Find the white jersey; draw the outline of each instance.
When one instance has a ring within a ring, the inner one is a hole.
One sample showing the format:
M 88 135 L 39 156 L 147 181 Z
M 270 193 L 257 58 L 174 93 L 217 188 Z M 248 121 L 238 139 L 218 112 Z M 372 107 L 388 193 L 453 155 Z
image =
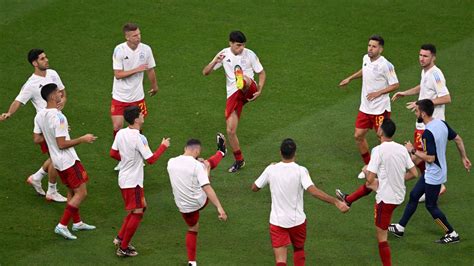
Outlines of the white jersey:
M 421 73 L 420 91 L 418 100 L 427 99 L 433 100 L 439 97 L 445 96 L 450 94 L 446 85 L 446 81 L 442 72 L 437 66 L 434 66 L 425 72 L 424 68 Z M 434 111 L 432 117 L 441 120 L 445 121 L 445 105 L 434 105 Z M 424 130 L 426 126 L 422 123 L 416 123 L 416 128 L 420 130 Z
M 148 142 L 145 136 L 140 133 L 139 130 L 127 127 L 118 131 L 111 149 L 119 151 L 121 159 L 120 164 L 120 169 L 118 177 L 118 184 L 121 189 L 132 188 L 139 186 L 143 188 L 144 172 L 143 165 L 143 161 L 153 156 L 153 154 L 148 145 Z
M 169 159 L 167 168 L 176 205 L 181 213 L 189 213 L 198 210 L 204 206 L 208 197 L 203 190 L 202 187 L 210 183 L 207 172 L 205 169 L 205 165 L 191 156 L 181 155 L 180 156 Z
M 147 64 L 149 69 L 153 68 L 156 66 L 151 47 L 141 42 L 134 51 L 124 42 L 115 47 L 113 55 L 113 70 L 119 70 L 128 71 L 138 67 L 143 64 Z M 123 102 L 135 102 L 144 99 L 143 80 L 144 72 L 140 72 L 121 79 L 114 78 L 112 95 L 113 99 Z
M 61 137 L 65 137 L 66 140 L 70 140 L 68 122 L 66 117 L 56 108 L 51 109 L 41 109 L 36 115 L 34 121 L 34 133 L 43 135 L 48 146 L 49 153 L 55 169 L 63 171 L 73 166 L 76 160 L 79 161 L 79 158 L 76 153 L 74 147 L 63 149 L 59 149 L 56 138 Z
M 378 115 L 382 114 L 386 111 L 391 112 L 390 98 L 388 93 L 376 98 L 371 101 L 367 99 L 367 94 L 384 89 L 391 85 L 398 83 L 397 75 L 396 75 L 394 67 L 385 57 L 381 56 L 376 60 L 372 62 L 368 55 L 363 56 L 362 77 L 362 81 L 361 102 L 359 110 L 364 113 L 374 115 Z
M 22 87 L 20 92 L 15 100 L 25 105 L 30 99 L 37 112 L 41 110 L 46 108 L 47 104 L 45 100 L 41 97 L 41 88 L 45 85 L 51 83 L 56 84 L 59 90 L 63 90 L 65 88 L 57 72 L 51 69 L 47 69 L 45 77 L 40 76 L 33 73 L 30 77 Z
M 270 222 L 271 224 L 285 228 L 289 228 L 297 226 L 301 224 L 305 221 L 306 217 L 304 210 L 303 192 L 312 185 L 314 185 L 306 168 L 301 166 L 294 162 L 288 163 L 280 162 L 269 166 L 268 166 L 255 182 L 255 184 L 258 188 L 262 188 L 269 183 L 272 201 L 270 217 Z
M 412 168 L 414 165 L 405 147 L 395 142 L 392 141 L 388 142 L 384 142 L 372 149 L 371 159 L 368 165 L 367 170 L 377 175 L 379 184 L 376 193 L 376 202 L 379 203 L 382 201 L 389 204 L 400 204 L 404 201 L 406 190 L 404 177 L 407 170 Z
M 213 69 L 216 70 L 223 66 L 225 71 L 226 79 L 227 99 L 234 93 L 238 90 L 236 86 L 236 80 L 235 76 L 234 71 L 235 66 L 239 65 L 243 71 L 244 75 L 250 77 L 248 78 L 254 79 L 254 72 L 259 73 L 263 71 L 263 67 L 260 62 L 257 56 L 254 52 L 249 49 L 245 48 L 244 49 L 241 54 L 237 55 L 233 54 L 230 48 L 225 48 L 218 53 L 217 56 L 223 54 L 225 56 L 222 62 L 215 65 Z

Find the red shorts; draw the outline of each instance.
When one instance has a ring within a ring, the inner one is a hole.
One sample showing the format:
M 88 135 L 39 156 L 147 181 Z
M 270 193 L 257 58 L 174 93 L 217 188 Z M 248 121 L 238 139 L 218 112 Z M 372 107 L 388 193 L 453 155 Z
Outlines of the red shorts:
M 188 213 L 181 213 L 187 225 L 191 227 L 192 226 L 196 225 L 198 223 L 200 215 L 200 211 L 206 207 L 208 203 L 208 199 L 206 199 L 206 201 L 203 207 L 202 207 L 198 210 Z
M 386 230 L 388 229 L 389 223 L 390 225 L 392 215 L 395 208 L 399 206 L 400 205 L 392 204 L 387 204 L 382 201 L 379 203 L 374 205 L 374 215 L 375 225 L 381 229 Z
M 415 129 L 414 134 L 414 142 L 413 144 L 415 149 L 420 150 L 418 151 L 423 151 L 422 136 L 425 130 Z
M 39 143 L 41 150 L 42 153 L 44 154 L 49 153 L 49 151 L 46 141 L 42 141 L 44 142 Z
M 385 118 L 390 118 L 390 112 L 386 111 L 383 113 L 379 115 L 372 115 L 364 113 L 360 111 L 359 110 L 356 120 L 355 127 L 361 129 L 373 129 L 378 130 L 379 127 L 382 123 Z
M 111 111 L 111 115 L 116 115 L 123 116 L 125 108 L 129 107 L 130 106 L 138 106 L 140 109 L 142 114 L 146 117 L 148 112 L 147 113 L 147 108 L 145 100 L 143 99 L 139 101 L 133 102 L 123 102 L 113 99 L 112 98 L 110 113 Z
M 121 189 L 122 198 L 123 198 L 125 206 L 125 210 L 130 211 L 136 209 L 146 208 L 146 203 L 144 195 L 144 189 L 138 185 L 134 188 L 129 188 Z
M 227 99 L 226 103 L 225 116 L 226 120 L 229 118 L 233 111 L 236 111 L 237 115 L 239 119 L 244 105 L 249 101 L 247 100 L 253 98 L 253 94 L 258 91 L 257 90 L 257 85 L 256 83 L 253 79 L 251 83 L 248 88 L 249 89 L 243 90 L 238 90 Z M 245 87 L 245 82 L 244 85 Z
M 72 189 L 78 188 L 81 184 L 86 183 L 87 183 L 89 178 L 87 173 L 83 167 L 80 161 L 76 161 L 74 165 L 62 171 L 57 170 L 58 174 L 62 180 L 63 184 Z
M 305 222 L 297 226 L 290 228 L 285 228 L 271 224 L 270 225 L 270 233 L 272 245 L 273 249 L 274 248 L 282 247 L 291 244 L 296 248 L 304 248 L 304 245 L 306 237 L 306 219 Z

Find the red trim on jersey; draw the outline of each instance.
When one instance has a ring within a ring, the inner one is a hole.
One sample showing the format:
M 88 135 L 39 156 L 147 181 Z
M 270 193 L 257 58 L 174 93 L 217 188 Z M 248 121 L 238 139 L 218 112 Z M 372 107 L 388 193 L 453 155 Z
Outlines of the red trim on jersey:
M 149 164 L 151 164 L 155 163 L 167 148 L 168 147 L 163 144 L 161 144 L 158 148 L 153 154 L 154 155 L 146 160 Z
M 110 157 L 111 157 L 118 161 L 121 161 L 121 157 L 119 152 L 118 150 L 110 149 Z

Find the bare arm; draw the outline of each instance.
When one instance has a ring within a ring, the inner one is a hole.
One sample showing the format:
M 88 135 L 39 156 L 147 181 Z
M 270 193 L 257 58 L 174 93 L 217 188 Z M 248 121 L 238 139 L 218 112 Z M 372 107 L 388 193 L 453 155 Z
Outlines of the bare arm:
M 443 95 L 445 96 L 438 97 L 432 100 L 432 101 L 435 106 L 438 105 L 448 104 L 451 103 L 451 98 L 450 94 L 446 95 Z
M 151 87 L 148 93 L 151 95 L 149 96 L 153 96 L 158 92 L 158 88 L 156 76 L 154 69 L 155 68 L 151 68 L 147 70 L 147 75 L 149 80 L 151 84 Z
M 4 113 L 0 116 L 0 121 L 6 120 L 7 119 L 11 117 L 22 105 L 22 103 L 18 101 L 14 100 L 11 104 L 9 108 L 8 112 Z
M 145 64 L 138 66 L 139 67 L 127 71 L 121 70 L 114 70 L 114 75 L 116 79 L 121 79 L 126 78 L 140 72 L 146 71 L 148 69 L 148 65 L 146 64 Z
M 67 101 L 67 96 L 65 88 L 62 90 L 61 91 L 61 102 L 57 104 L 57 109 L 60 110 L 64 109 L 65 105 Z
M 360 70 L 356 72 L 350 76 L 343 80 L 339 83 L 339 86 L 342 87 L 346 85 L 352 81 L 353 79 L 357 79 L 362 77 L 362 69 L 360 69 Z
M 219 220 L 227 221 L 227 216 L 223 208 L 222 207 L 220 202 L 215 192 L 211 186 L 212 185 L 208 184 L 202 187 L 203 191 L 205 192 L 208 198 L 215 207 L 216 207 L 218 212 L 218 216 Z
M 38 144 L 44 141 L 44 136 L 42 134 L 38 134 L 34 133 L 33 136 L 33 140 L 35 144 Z
M 78 138 L 70 140 L 66 140 L 66 138 L 64 137 L 57 137 L 56 139 L 59 149 L 65 149 L 78 145 L 82 143 L 92 143 L 98 138 L 92 134 L 87 134 Z
M 222 62 L 222 61 L 225 57 L 225 55 L 223 54 L 218 54 L 220 55 L 216 55 L 216 57 L 207 65 L 206 65 L 202 71 L 203 75 L 206 76 L 213 72 L 215 65 Z
M 394 101 L 400 98 L 405 96 L 409 96 L 419 94 L 420 90 L 420 85 L 418 85 L 410 89 L 406 90 L 402 92 L 399 92 L 395 93 L 391 99 L 393 101 Z
M 408 170 L 408 171 L 405 175 L 405 180 L 407 180 L 407 181 L 417 177 L 418 175 L 418 171 L 417 173 L 416 167 L 413 167 Z
M 382 95 L 389 93 L 395 90 L 399 87 L 399 83 L 395 83 L 395 84 L 390 85 L 387 87 L 378 91 L 373 92 L 368 94 L 367 97 L 368 100 L 370 101 L 376 98 L 381 96 Z
M 330 196 L 323 191 L 319 189 L 316 186 L 312 185 L 306 189 L 312 196 L 328 203 L 333 204 L 342 212 L 346 212 L 350 209 L 349 208 L 346 204 L 341 201 L 340 201 L 334 197 Z
M 260 91 L 261 92 L 265 84 L 266 78 L 266 74 L 265 70 L 262 70 L 259 74 L 258 72 L 259 78 L 258 87 L 258 91 Z
M 252 191 L 257 192 L 261 189 L 254 183 L 253 182 L 251 189 Z
M 454 138 L 454 140 L 455 142 L 460 155 L 464 166 L 467 171 L 469 172 L 472 165 L 470 161 L 467 156 L 462 138 L 458 135 Z

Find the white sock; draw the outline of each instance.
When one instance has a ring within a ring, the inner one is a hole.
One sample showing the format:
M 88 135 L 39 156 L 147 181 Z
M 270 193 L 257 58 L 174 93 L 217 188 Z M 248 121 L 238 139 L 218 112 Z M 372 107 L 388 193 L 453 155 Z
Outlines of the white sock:
M 188 265 L 193 266 L 197 266 L 197 262 L 195 261 L 188 261 Z
M 402 232 L 404 232 L 404 228 L 406 228 L 398 224 L 395 224 L 395 225 L 397 229 L 398 230 Z
M 46 170 L 45 172 L 41 166 L 40 168 L 37 172 L 32 175 L 33 176 L 33 180 L 36 181 L 41 181 L 44 176 L 48 174 L 47 173 Z
M 67 226 L 63 225 L 60 223 L 59 222 L 57 226 L 61 228 L 67 228 Z
M 52 193 L 57 192 L 57 186 L 56 188 L 57 183 L 52 183 L 48 182 L 48 187 L 47 194 L 51 194 Z

